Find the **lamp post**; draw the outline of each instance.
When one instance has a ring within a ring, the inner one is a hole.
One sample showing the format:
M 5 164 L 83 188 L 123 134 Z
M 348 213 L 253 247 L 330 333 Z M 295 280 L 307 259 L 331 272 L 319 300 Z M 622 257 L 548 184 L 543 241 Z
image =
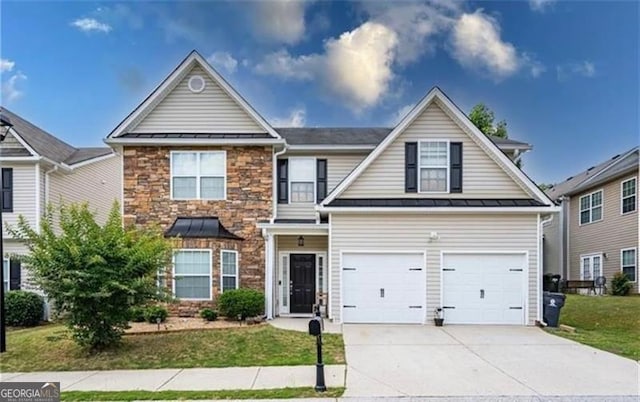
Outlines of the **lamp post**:
M 6 352 L 6 322 L 4 289 L 5 283 L 3 240 L 2 208 L 2 198 L 0 195 L 0 257 L 2 260 L 2 268 L 0 271 L 0 353 Z M 1 114 L 0 115 L 0 143 L 3 142 L 12 126 L 9 118 Z

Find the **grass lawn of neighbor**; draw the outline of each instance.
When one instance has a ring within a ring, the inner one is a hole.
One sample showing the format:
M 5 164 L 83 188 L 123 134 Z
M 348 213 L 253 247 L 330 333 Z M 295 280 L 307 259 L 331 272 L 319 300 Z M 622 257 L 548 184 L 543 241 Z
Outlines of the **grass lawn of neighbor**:
M 161 391 L 157 392 L 147 391 L 98 392 L 89 392 L 77 391 L 63 392 L 61 395 L 61 400 L 66 401 L 126 401 L 149 400 L 202 400 L 225 399 L 279 399 L 302 398 L 336 398 L 341 396 L 344 391 L 344 387 L 336 388 L 330 388 L 326 392 L 320 393 L 315 392 L 313 388 L 303 387 L 298 388 L 290 388 L 259 390 L 204 391 Z
M 11 330 L 7 332 L 7 351 L 0 360 L 0 372 L 138 369 L 207 367 L 302 365 L 315 365 L 316 353 L 315 338 L 305 333 L 279 329 L 266 325 L 236 328 L 143 335 L 124 336 L 120 346 L 103 352 L 88 354 L 78 347 L 64 326 L 53 324 L 27 329 Z M 343 337 L 338 334 L 323 334 L 325 364 L 340 364 L 345 363 Z
M 640 360 L 640 296 L 604 296 L 600 297 L 576 295 L 567 295 L 566 303 L 560 314 L 560 323 L 576 328 L 575 334 L 559 330 L 549 329 L 554 334 L 635 360 Z

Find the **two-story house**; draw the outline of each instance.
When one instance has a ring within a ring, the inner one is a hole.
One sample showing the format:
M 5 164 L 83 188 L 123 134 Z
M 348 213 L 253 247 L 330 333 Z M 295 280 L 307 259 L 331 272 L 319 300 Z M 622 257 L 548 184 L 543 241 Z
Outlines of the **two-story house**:
M 172 269 L 159 277 L 159 284 L 171 290 L 187 311 L 213 304 L 220 293 L 243 286 L 265 291 L 267 316 L 309 314 L 317 304 L 335 322 L 426 323 L 436 308 L 443 308 L 448 322 L 526 325 L 540 319 L 541 265 L 541 222 L 558 209 L 512 162 L 531 147 L 521 142 L 488 138 L 436 87 L 394 128 L 272 128 L 197 52 L 193 52 L 105 139 L 123 158 L 123 202 L 125 223 L 141 226 L 159 224 L 175 243 Z
M 0 144 L 0 160 L 2 192 L 1 202 L 3 230 L 2 234 L 5 289 L 23 289 L 39 291 L 30 281 L 28 268 L 21 265 L 19 259 L 11 257 L 27 254 L 28 250 L 25 245 L 11 236 L 7 231 L 7 225 L 17 225 L 19 215 L 23 215 L 32 227 L 39 231 L 42 218 L 46 211 L 47 205 L 52 205 L 55 210 L 60 203 L 87 202 L 99 221 L 104 221 L 115 201 L 119 200 L 121 188 L 119 159 L 109 147 L 75 147 L 61 140 L 18 115 L 4 108 L 0 108 L 0 116 L 5 124 L 11 125 L 6 137 Z
M 638 197 L 639 151 L 638 146 L 598 164 L 591 167 L 548 189 L 546 193 L 562 207 L 559 218 L 544 229 L 545 243 L 545 272 L 559 274 L 566 279 L 583 280 L 592 280 L 600 276 L 607 278 L 609 285 L 614 274 L 624 272 L 634 284 L 633 293 L 640 292 L 638 285 L 638 258 L 639 238 Z

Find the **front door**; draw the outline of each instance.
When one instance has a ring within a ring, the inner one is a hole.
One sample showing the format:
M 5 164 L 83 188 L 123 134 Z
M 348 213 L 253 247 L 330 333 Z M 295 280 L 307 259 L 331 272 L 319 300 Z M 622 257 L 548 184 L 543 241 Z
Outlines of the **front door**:
M 290 254 L 290 279 L 291 283 L 290 290 L 290 313 L 312 313 L 313 305 L 315 301 L 315 268 L 316 254 Z

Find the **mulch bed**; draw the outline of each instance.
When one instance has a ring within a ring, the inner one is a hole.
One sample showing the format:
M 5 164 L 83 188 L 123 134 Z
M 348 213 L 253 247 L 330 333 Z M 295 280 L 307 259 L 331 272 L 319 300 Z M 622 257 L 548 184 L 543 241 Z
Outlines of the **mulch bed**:
M 231 320 L 219 319 L 215 321 L 207 321 L 201 318 L 189 317 L 168 317 L 164 322 L 159 325 L 145 322 L 129 322 L 130 328 L 125 331 L 125 335 L 137 335 L 187 331 L 216 329 L 245 327 L 250 326 L 245 322 L 240 322 L 236 320 Z M 266 325 L 263 323 L 250 325 L 252 326 L 259 325 Z

